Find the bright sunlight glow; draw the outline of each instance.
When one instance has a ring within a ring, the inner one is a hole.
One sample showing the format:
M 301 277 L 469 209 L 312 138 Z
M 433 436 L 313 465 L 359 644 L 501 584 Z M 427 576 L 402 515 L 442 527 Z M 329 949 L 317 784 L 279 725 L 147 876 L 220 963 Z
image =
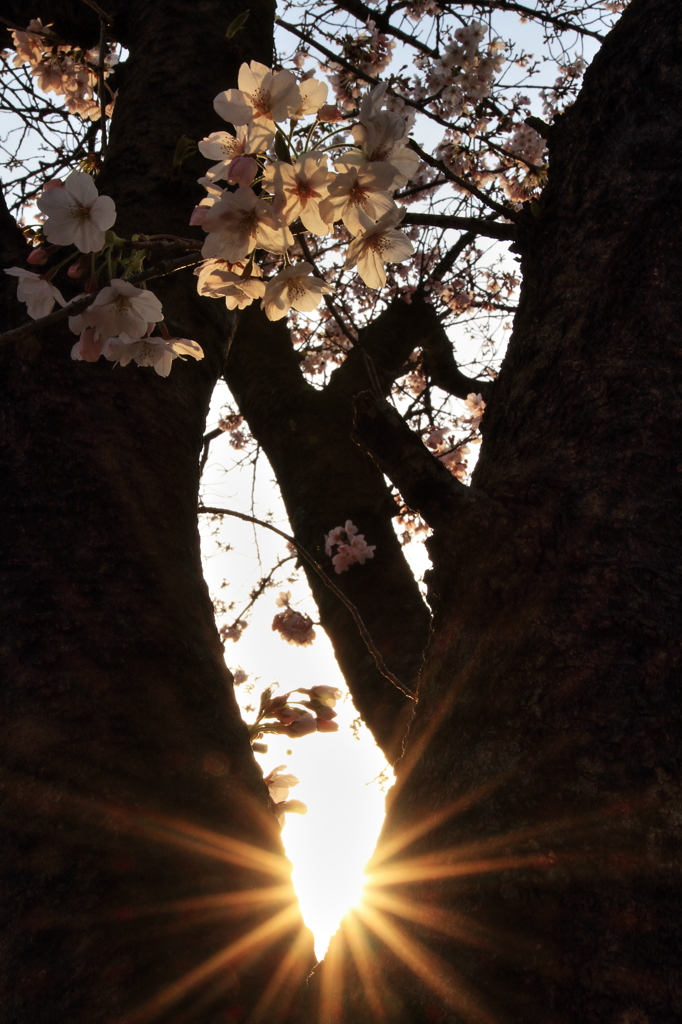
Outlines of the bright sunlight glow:
M 280 764 L 301 781 L 289 794 L 309 806 L 307 816 L 289 814 L 282 834 L 286 852 L 293 865 L 293 880 L 305 922 L 314 933 L 316 954 L 321 959 L 344 914 L 359 901 L 364 882 L 364 867 L 374 849 L 383 819 L 385 792 L 393 777 L 368 730 L 357 721 L 353 730 L 350 725 L 357 717 L 327 638 L 319 626 L 314 644 L 304 649 L 287 644 L 271 627 L 279 590 L 290 590 L 295 607 L 317 618 L 302 572 L 298 583 L 283 582 L 294 572 L 294 560 L 280 570 L 282 585 L 266 590 L 254 608 L 251 623 L 237 643 L 226 641 L 225 661 L 233 671 L 241 666 L 250 678 L 235 690 L 246 721 L 253 721 L 262 689 L 274 684 L 278 693 L 322 683 L 340 688 L 345 696 L 337 705 L 339 732 L 293 738 L 266 735 L 267 753 L 257 755 L 265 775 Z M 249 599 L 249 592 L 276 561 L 287 555 L 285 543 L 269 532 L 234 519 L 224 519 L 220 537 L 232 546 L 230 552 L 218 551 L 205 522 L 202 526 L 205 573 L 213 597 L 236 605 L 223 619 L 236 616 Z M 205 504 L 231 508 L 264 518 L 273 511 L 275 525 L 289 532 L 266 458 L 262 457 L 252 493 L 251 466 L 225 472 L 235 454 L 221 437 L 216 440 L 203 478 Z M 212 427 L 225 396 L 218 391 L 207 427 Z M 220 588 L 223 580 L 229 581 L 229 587 Z

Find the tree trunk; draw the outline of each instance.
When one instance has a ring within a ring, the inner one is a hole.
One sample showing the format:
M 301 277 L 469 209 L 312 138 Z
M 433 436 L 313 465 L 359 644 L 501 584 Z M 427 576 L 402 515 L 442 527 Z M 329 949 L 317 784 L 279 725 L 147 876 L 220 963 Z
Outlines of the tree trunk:
M 311 938 L 301 924 L 274 816 L 238 710 L 201 569 L 197 517 L 198 463 L 208 402 L 223 367 L 232 325 L 226 311 L 199 298 L 188 274 L 154 284 L 172 333 L 199 339 L 206 354 L 203 362 L 176 362 L 167 381 L 148 369 L 72 362 L 68 356 L 75 338 L 65 325 L 1 350 L 2 492 L 0 500 L 3 628 L 0 657 L 2 679 L 3 941 L 0 1017 L 2 1024 L 128 1024 L 286 1019 L 293 993 L 312 961 Z M 210 105 L 214 95 L 235 78 L 242 58 L 270 61 L 272 8 L 261 2 L 236 45 L 225 41 L 226 26 L 242 9 L 211 0 L 188 11 L 184 0 L 119 5 L 121 37 L 132 52 L 123 79 L 100 188 L 118 203 L 117 231 L 187 233 L 188 215 L 201 193 L 193 182 L 198 168 L 171 177 L 172 153 L 181 134 L 196 138 L 221 126 Z M 7 215 L 0 226 L 3 257 L 20 264 L 28 252 Z M 23 318 L 7 278 L 2 288 L 2 324 L 11 328 Z
M 483 451 L 470 491 L 456 484 L 373 397 L 359 403 L 357 435 L 432 527 L 430 592 L 436 615 L 419 693 L 364 906 L 346 920 L 315 980 L 310 1013 L 326 1024 L 470 1022 L 518 1024 L 674 1024 L 682 1015 L 679 753 L 680 566 L 680 324 L 682 320 L 682 250 L 680 246 L 682 8 L 676 0 L 633 0 L 587 73 L 580 99 L 550 132 L 551 171 L 537 218 L 527 214 L 522 242 L 523 290 L 510 348 L 485 414 Z
M 241 314 L 227 366 L 226 379 L 245 418 L 273 467 L 296 539 L 315 557 L 358 609 L 387 666 L 407 688 L 415 690 L 431 618 L 391 524 L 398 509 L 378 468 L 351 440 L 354 395 L 371 384 L 362 354 L 369 351 L 376 371 L 389 391 L 393 378 L 424 333 L 421 310 L 399 303 L 372 324 L 324 389 L 316 389 L 303 378 L 286 323 L 268 321 L 260 309 L 251 306 Z M 303 563 L 323 624 L 358 710 L 390 762 L 396 761 L 414 704 L 380 673 L 348 610 L 310 567 Z M 373 559 L 338 576 L 324 548 L 325 534 L 350 519 L 376 548 Z

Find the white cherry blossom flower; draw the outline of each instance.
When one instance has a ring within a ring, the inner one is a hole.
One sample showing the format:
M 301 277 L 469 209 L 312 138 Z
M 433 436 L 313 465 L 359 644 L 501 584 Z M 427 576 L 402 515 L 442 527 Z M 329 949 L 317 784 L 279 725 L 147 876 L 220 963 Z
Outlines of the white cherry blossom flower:
M 229 89 L 215 97 L 214 108 L 222 118 L 236 126 L 249 124 L 255 120 L 268 123 L 280 122 L 295 116 L 304 101 L 294 75 L 288 71 L 281 71 L 273 74 L 270 69 L 254 60 L 250 65 L 245 63 L 241 65 L 238 78 L 238 89 Z
M 327 187 L 336 177 L 327 170 L 326 156 L 320 152 L 310 151 L 291 164 L 275 160 L 267 166 L 264 177 L 264 183 L 267 189 L 275 194 L 275 206 L 286 223 L 291 224 L 298 216 L 308 230 L 320 236 L 326 236 L 331 229 L 331 222 L 327 223 L 320 215 L 320 204 L 327 196 Z
M 109 338 L 102 349 L 105 358 L 126 367 L 133 360 L 140 366 L 153 366 L 157 374 L 164 377 L 168 377 L 174 359 L 189 356 L 197 360 L 202 360 L 205 354 L 197 342 L 188 339 L 152 337 L 133 339 L 123 332 L 117 337 Z
M 405 211 L 394 207 L 375 224 L 365 220 L 365 229 L 350 244 L 347 251 L 346 269 L 357 265 L 358 273 L 366 285 L 371 288 L 383 287 L 387 283 L 384 264 L 388 262 L 401 262 L 413 254 L 414 248 L 411 241 L 401 232 L 395 229 L 404 216 Z
M 295 119 L 301 119 L 311 114 L 315 113 L 325 104 L 328 93 L 328 83 L 313 78 L 302 81 L 299 85 L 299 90 L 303 101 L 292 116 Z
M 240 126 L 236 129 L 236 136 L 225 131 L 215 132 L 198 143 L 199 151 L 208 159 L 219 160 L 206 172 L 206 178 L 210 180 L 224 179 L 231 183 L 236 183 L 231 179 L 230 170 L 236 159 L 247 157 L 253 157 L 265 152 L 272 146 L 275 135 L 274 129 L 258 123 Z
M 278 803 L 287 799 L 289 794 L 290 789 L 299 784 L 299 779 L 292 774 L 283 774 L 282 769 L 286 768 L 286 765 L 280 765 L 275 768 L 266 776 L 264 780 L 268 788 L 270 796 L 274 803 Z
M 291 308 L 303 312 L 310 312 L 318 306 L 323 295 L 334 291 L 333 287 L 318 277 L 313 276 L 313 268 L 308 262 L 301 262 L 287 267 L 267 283 L 264 296 L 261 304 L 269 320 L 278 320 L 284 317 Z
M 112 279 L 109 286 L 102 289 L 95 298 L 93 304 L 82 313 L 69 318 L 69 327 L 75 334 L 80 334 L 87 328 L 94 328 L 94 339 L 103 341 L 125 334 L 133 340 L 138 340 L 148 333 L 149 326 L 163 320 L 162 305 L 158 298 L 148 290 L 141 289 L 122 279 Z
M 271 206 L 258 197 L 250 188 L 240 187 L 234 192 L 223 192 L 218 199 L 209 209 L 202 222 L 202 228 L 209 233 L 202 250 L 204 257 L 217 257 L 233 262 L 240 261 L 257 246 L 276 254 L 283 253 L 294 244 L 293 237 Z
M 256 299 L 262 298 L 265 293 L 265 282 L 260 279 L 262 272 L 258 264 L 252 263 L 250 276 L 244 276 L 242 264 L 230 264 L 221 260 L 210 260 L 195 272 L 199 279 L 197 286 L 198 294 L 213 298 L 223 298 L 228 309 L 242 309 L 249 305 Z
M 471 414 L 471 418 L 466 422 L 470 422 L 472 429 L 477 429 L 482 419 L 486 405 L 481 393 L 468 393 L 465 403 L 468 410 Z
M 67 304 L 60 291 L 43 276 L 19 267 L 11 267 L 3 271 L 7 274 L 18 278 L 17 298 L 26 304 L 28 315 L 33 319 L 38 319 L 49 314 L 52 310 L 56 300 L 62 308 Z
M 82 252 L 96 252 L 104 247 L 106 230 L 114 224 L 116 217 L 115 204 L 109 196 L 100 196 L 90 175 L 74 170 L 66 178 L 62 187 L 53 187 L 43 192 L 37 201 L 38 207 L 47 217 L 42 230 L 49 242 L 60 245 L 74 244 Z
M 320 202 L 320 215 L 325 222 L 332 223 L 340 218 L 350 232 L 355 235 L 363 228 L 363 215 L 373 222 L 394 208 L 394 203 L 389 193 L 395 173 L 393 167 L 387 163 L 374 163 L 359 167 L 351 167 L 337 175 L 336 179 L 328 185 L 328 198 Z
M 355 143 L 359 148 L 349 150 L 336 164 L 337 169 L 349 169 L 352 165 L 361 166 L 384 162 L 388 163 L 396 170 L 390 189 L 401 187 L 417 172 L 420 161 L 416 153 L 404 145 L 398 145 L 406 136 L 406 121 L 401 115 L 388 111 L 381 111 L 374 117 L 363 120 L 351 128 Z

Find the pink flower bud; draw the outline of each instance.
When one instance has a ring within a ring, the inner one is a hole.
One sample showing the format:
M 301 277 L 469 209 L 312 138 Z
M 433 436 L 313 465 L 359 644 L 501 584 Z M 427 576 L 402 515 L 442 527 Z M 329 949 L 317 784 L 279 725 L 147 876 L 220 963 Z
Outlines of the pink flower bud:
M 81 334 L 76 347 L 80 354 L 80 359 L 89 362 L 95 362 L 101 357 L 103 345 L 102 340 L 95 340 L 95 332 L 94 328 L 86 328 Z
M 312 714 L 305 712 L 286 729 L 287 734 L 293 736 L 302 736 L 316 731 L 318 727 L 318 722 Z
M 312 687 L 308 692 L 310 696 L 331 707 L 340 699 L 342 695 L 340 689 L 324 684 L 320 684 Z
M 45 184 L 43 190 L 47 191 L 54 188 L 63 188 L 64 186 L 63 182 L 58 179 L 53 179 Z
M 289 693 L 272 698 L 262 711 L 265 717 L 272 715 L 275 712 L 281 710 L 286 705 L 289 695 Z
M 337 122 L 343 119 L 343 115 L 336 105 L 326 104 L 319 108 L 317 115 L 318 121 L 322 122 L 333 123 Z
M 249 156 L 241 155 L 234 158 L 227 167 L 227 180 L 229 184 L 236 184 L 247 188 L 253 181 L 258 171 L 258 165 L 256 160 Z
M 41 246 L 33 249 L 26 262 L 32 265 L 42 265 L 47 261 L 48 255 L 47 250 Z
M 317 705 L 314 709 L 315 713 L 319 720 L 323 719 L 329 721 L 336 717 L 336 712 L 332 708 L 319 703 Z
M 67 272 L 67 276 L 73 279 L 76 279 L 82 276 L 86 268 L 83 264 L 80 259 L 68 268 Z
M 269 713 L 271 718 L 272 717 L 276 719 L 283 724 L 288 725 L 296 721 L 301 717 L 301 713 L 295 709 L 288 707 L 282 707 L 284 708 L 274 710 Z
M 322 732 L 333 732 L 338 731 L 339 727 L 338 722 L 331 720 L 317 718 L 317 731 Z

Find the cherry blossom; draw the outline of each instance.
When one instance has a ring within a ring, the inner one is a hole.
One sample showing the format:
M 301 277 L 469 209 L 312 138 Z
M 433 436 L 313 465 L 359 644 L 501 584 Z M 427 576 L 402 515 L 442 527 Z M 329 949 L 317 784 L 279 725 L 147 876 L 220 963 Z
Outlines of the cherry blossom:
M 362 120 L 351 129 L 354 140 L 359 148 L 351 150 L 335 163 L 336 169 L 348 169 L 354 165 L 360 166 L 385 162 L 394 167 L 394 176 L 389 186 L 390 190 L 403 186 L 417 172 L 420 162 L 418 155 L 406 146 L 397 144 L 406 136 L 406 125 L 403 116 L 389 111 L 382 111 L 376 116 Z
M 141 339 L 132 339 L 123 332 L 120 336 L 109 338 L 103 346 L 103 353 L 106 359 L 126 367 L 132 360 L 140 366 L 153 366 L 157 374 L 164 377 L 169 375 L 174 359 L 179 358 L 183 361 L 186 355 L 200 361 L 204 356 L 203 349 L 193 340 L 177 338 L 145 337 Z
M 322 279 L 313 276 L 313 268 L 308 262 L 300 262 L 287 267 L 271 280 L 267 284 L 261 305 L 269 319 L 274 321 L 283 318 L 291 308 L 303 312 L 309 312 L 317 307 L 323 295 L 334 291 L 334 288 Z
M 507 147 L 508 151 L 521 157 L 528 162 L 535 165 L 541 164 L 547 147 L 544 139 L 531 126 L 523 125 L 516 129 Z
M 481 394 L 469 393 L 465 401 L 465 405 L 472 415 L 469 421 L 473 430 L 477 429 L 482 419 L 486 404 Z
M 62 187 L 52 187 L 41 194 L 37 200 L 38 209 L 48 217 L 43 226 L 43 231 L 48 241 L 60 245 L 74 244 L 82 252 L 97 252 L 104 246 L 106 230 L 112 226 L 116 218 L 115 204 L 109 196 L 100 196 L 90 175 L 74 170 L 66 178 Z
M 343 115 L 336 105 L 329 104 L 325 104 L 317 111 L 317 117 L 320 122 L 329 123 L 334 123 L 343 120 Z
M 265 292 L 265 282 L 261 280 L 262 271 L 257 264 L 251 262 L 250 269 L 251 273 L 247 276 L 243 273 L 244 268 L 241 263 L 231 264 L 222 260 L 213 259 L 208 261 L 194 272 L 198 277 L 197 291 L 201 295 L 213 298 L 223 298 L 228 309 L 242 309 L 249 305 L 256 299 L 262 298 Z
M 281 827 L 284 823 L 284 814 L 290 813 L 306 814 L 308 809 L 305 803 L 299 800 L 287 800 L 290 788 L 299 784 L 299 779 L 291 774 L 282 774 L 281 772 L 286 766 L 280 765 L 269 773 L 264 780 L 268 788 L 270 797 L 275 805 L 275 813 Z
M 340 218 L 350 232 L 355 235 L 363 229 L 363 215 L 368 220 L 373 222 L 394 208 L 394 204 L 389 192 L 396 172 L 390 164 L 380 162 L 359 167 L 352 166 L 342 171 L 328 187 L 328 197 L 320 203 L 320 215 L 325 222 L 332 223 Z
M 338 731 L 339 727 L 338 722 L 331 720 L 317 719 L 317 732 L 334 732 Z
M 225 131 L 215 132 L 199 142 L 197 146 L 204 157 L 220 161 L 208 169 L 206 176 L 210 181 L 223 179 L 232 184 L 251 184 L 259 168 L 254 157 L 267 151 L 273 144 L 275 133 L 273 129 L 258 123 L 237 127 L 236 136 Z M 251 172 L 251 177 L 249 181 L 240 180 Z
M 361 221 L 365 229 L 349 244 L 345 267 L 350 268 L 356 265 L 360 276 L 367 286 L 371 288 L 384 287 L 386 280 L 384 264 L 388 262 L 401 262 L 413 254 L 414 248 L 411 241 L 396 228 L 403 218 L 405 211 L 394 207 L 373 224 L 367 220 Z
M 303 712 L 293 721 L 287 726 L 282 726 L 278 731 L 290 736 L 297 737 L 310 734 L 318 729 L 318 720 L 309 712 Z
M 57 301 L 61 307 L 65 306 L 66 302 L 61 293 L 46 277 L 19 267 L 6 268 L 4 273 L 18 278 L 17 299 L 26 304 L 28 315 L 33 319 L 38 319 L 49 314 Z
M 286 768 L 286 765 L 279 765 L 270 772 L 264 779 L 269 791 L 270 796 L 274 803 L 278 803 L 287 799 L 289 794 L 290 789 L 299 784 L 299 779 L 292 774 L 283 774 L 281 770 Z
M 302 98 L 302 102 L 291 117 L 295 119 L 300 119 L 304 117 L 317 112 L 324 105 L 327 98 L 328 90 L 328 84 L 322 81 L 312 78 L 300 82 L 298 87 Z
M 299 688 L 299 691 L 307 694 L 312 698 L 329 707 L 335 706 L 336 702 L 341 699 L 342 693 L 338 688 L 330 686 L 326 684 L 319 684 L 309 688 Z
M 109 286 L 102 289 L 95 298 L 93 304 L 82 313 L 69 318 L 69 327 L 75 333 L 79 334 L 87 327 L 94 328 L 96 338 L 105 341 L 125 333 L 133 340 L 137 340 L 147 334 L 149 324 L 154 324 L 163 320 L 162 306 L 158 298 L 150 291 L 136 287 L 129 282 L 121 279 L 112 279 Z
M 203 218 L 202 227 L 208 234 L 202 250 L 204 257 L 217 257 L 234 262 L 242 260 L 257 246 L 273 253 L 283 253 L 294 244 L 293 236 L 270 205 L 258 197 L 250 188 L 240 187 L 234 192 L 223 192 Z
M 325 551 L 327 555 L 331 555 L 333 546 L 337 546 L 337 552 L 331 560 L 337 574 L 348 570 L 350 566 L 356 562 L 363 565 L 368 558 L 373 558 L 376 545 L 367 545 L 363 534 L 358 534 L 357 529 L 349 519 L 343 527 L 335 527 L 325 538 Z
M 334 180 L 334 176 L 328 171 L 326 156 L 322 153 L 313 151 L 306 153 L 292 164 L 274 160 L 265 170 L 264 183 L 267 189 L 275 195 L 275 207 L 287 224 L 291 224 L 298 216 L 307 229 L 321 236 L 327 235 L 331 228 L 331 221 L 327 222 L 320 215 L 319 203 L 327 197 L 327 186 Z
M 25 63 L 35 63 L 39 61 L 42 55 L 43 48 L 49 45 L 45 36 L 46 28 L 39 19 L 31 19 L 26 31 L 14 30 L 11 33 L 16 54 L 13 61 L 14 66 L 18 67 Z
M 214 108 L 222 118 L 236 126 L 249 124 L 255 120 L 272 127 L 274 122 L 280 122 L 294 116 L 304 102 L 295 76 L 290 71 L 281 71 L 273 74 L 270 69 L 253 60 L 250 64 L 242 63 L 238 77 L 238 89 L 229 89 L 215 97 Z
M 310 646 L 316 637 L 312 621 L 308 615 L 300 613 L 288 607 L 286 610 L 275 615 L 272 624 L 272 629 L 279 632 L 284 640 L 291 645 L 300 646 Z

